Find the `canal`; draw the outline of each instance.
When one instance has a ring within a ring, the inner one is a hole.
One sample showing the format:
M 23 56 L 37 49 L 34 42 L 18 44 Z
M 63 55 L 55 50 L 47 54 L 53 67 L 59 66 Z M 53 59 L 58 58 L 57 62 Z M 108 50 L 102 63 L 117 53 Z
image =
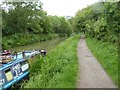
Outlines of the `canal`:
M 67 38 L 56 38 L 54 39 L 45 41 L 34 43 L 28 45 L 16 47 L 10 49 L 10 51 L 15 51 L 20 52 L 24 50 L 26 50 L 39 49 L 39 50 L 43 49 L 47 50 L 48 53 L 54 48 L 66 39 Z

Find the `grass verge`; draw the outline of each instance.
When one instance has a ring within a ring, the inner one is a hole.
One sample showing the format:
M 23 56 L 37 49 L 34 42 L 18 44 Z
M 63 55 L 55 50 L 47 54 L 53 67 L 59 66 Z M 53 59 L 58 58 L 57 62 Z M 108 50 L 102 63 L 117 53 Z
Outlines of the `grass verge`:
M 98 60 L 102 66 L 106 71 L 116 85 L 118 85 L 118 51 L 117 47 L 107 42 L 105 42 L 99 41 L 95 39 L 88 38 L 86 39 L 87 43 L 87 44 L 91 51 L 95 56 Z
M 79 39 L 79 35 L 76 35 L 76 36 L 68 38 L 65 42 L 62 43 L 51 51 L 46 57 L 37 57 L 37 60 L 34 62 L 32 64 L 30 68 L 30 77 L 31 77 L 28 83 L 24 83 L 24 88 L 75 88 L 77 84 L 76 83 L 78 69 L 78 65 L 77 50 L 77 44 Z

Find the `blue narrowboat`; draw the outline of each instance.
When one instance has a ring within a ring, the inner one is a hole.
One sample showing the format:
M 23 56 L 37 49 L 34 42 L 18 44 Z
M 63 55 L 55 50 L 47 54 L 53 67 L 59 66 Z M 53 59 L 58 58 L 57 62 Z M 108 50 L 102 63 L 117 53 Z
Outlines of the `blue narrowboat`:
M 31 50 L 27 51 L 16 53 L 16 55 L 12 55 L 9 53 L 10 54 L 5 56 L 3 52 L 1 55 L 0 60 L 2 60 L 2 62 L 0 64 L 0 89 L 5 89 L 9 88 L 17 82 L 23 79 L 23 78 L 28 76 L 29 74 L 29 68 L 28 59 L 35 56 L 35 55 L 40 54 L 40 52 L 36 50 Z

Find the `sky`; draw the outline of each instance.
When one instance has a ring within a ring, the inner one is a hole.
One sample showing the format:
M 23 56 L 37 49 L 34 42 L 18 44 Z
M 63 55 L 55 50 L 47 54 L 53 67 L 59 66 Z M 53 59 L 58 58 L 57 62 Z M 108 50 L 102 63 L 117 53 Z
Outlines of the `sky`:
M 52 15 L 63 16 L 74 16 L 77 11 L 88 6 L 89 5 L 90 5 L 99 1 L 100 0 L 40 0 L 43 4 L 43 8 L 46 12 L 47 10 L 48 15 Z
M 83 8 L 87 7 L 87 6 L 97 2 L 101 0 L 40 0 L 43 4 L 43 9 L 48 12 L 46 13 L 49 15 L 65 16 L 75 16 L 75 13 L 79 10 Z M 1 2 L 4 0 L 0 0 L 0 5 L 1 3 Z M 28 0 L 31 1 L 33 0 Z

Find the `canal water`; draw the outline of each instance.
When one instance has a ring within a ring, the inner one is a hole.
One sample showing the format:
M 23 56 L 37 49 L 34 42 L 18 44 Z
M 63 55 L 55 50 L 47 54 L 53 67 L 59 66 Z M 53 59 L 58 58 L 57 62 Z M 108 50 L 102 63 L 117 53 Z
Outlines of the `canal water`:
M 16 47 L 10 49 L 10 51 L 15 51 L 20 52 L 24 50 L 26 50 L 39 49 L 39 50 L 43 49 L 47 50 L 48 53 L 54 48 L 66 39 L 67 38 L 56 38 L 54 39 L 45 41 L 34 43 L 28 45 Z

